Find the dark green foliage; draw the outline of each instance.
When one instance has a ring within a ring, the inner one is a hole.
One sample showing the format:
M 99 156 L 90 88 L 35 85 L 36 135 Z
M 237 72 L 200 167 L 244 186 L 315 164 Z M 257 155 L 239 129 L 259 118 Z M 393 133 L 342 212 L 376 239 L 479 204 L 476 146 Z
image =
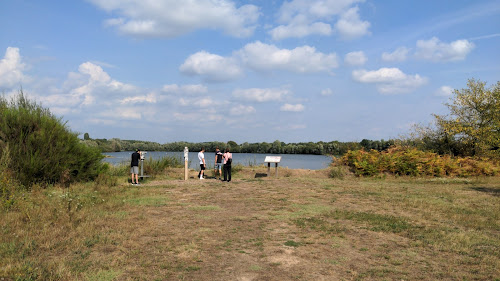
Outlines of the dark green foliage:
M 49 110 L 27 99 L 21 91 L 17 97 L 9 102 L 4 97 L 0 97 L 0 153 L 8 147 L 11 160 L 8 168 L 22 185 L 29 187 L 36 183 L 50 184 L 57 183 L 69 184 L 70 182 L 95 179 L 102 167 L 101 159 L 103 157 L 98 149 L 82 144 L 77 134 L 70 131 L 62 120 L 52 115 Z

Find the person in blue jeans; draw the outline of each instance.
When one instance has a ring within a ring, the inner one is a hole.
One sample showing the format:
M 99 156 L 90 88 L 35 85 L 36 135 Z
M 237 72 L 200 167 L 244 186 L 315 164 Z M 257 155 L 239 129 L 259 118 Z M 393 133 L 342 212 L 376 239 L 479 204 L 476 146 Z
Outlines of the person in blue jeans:
M 218 149 L 220 148 L 216 147 L 215 156 L 214 174 L 214 177 L 216 177 L 218 169 L 219 176 L 219 180 L 221 180 L 222 172 L 222 165 L 223 153 Z

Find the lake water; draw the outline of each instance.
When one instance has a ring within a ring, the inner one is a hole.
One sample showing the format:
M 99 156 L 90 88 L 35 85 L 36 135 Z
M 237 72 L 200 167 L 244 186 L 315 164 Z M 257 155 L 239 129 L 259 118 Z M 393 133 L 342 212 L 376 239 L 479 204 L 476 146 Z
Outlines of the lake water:
M 331 164 L 332 159 L 330 156 L 320 155 L 287 154 L 268 154 L 246 153 L 233 153 L 233 164 L 241 164 L 245 166 L 256 165 L 260 165 L 264 164 L 265 156 L 282 156 L 280 164 L 279 162 L 279 167 L 287 167 L 293 169 L 307 169 L 316 170 L 326 168 Z M 102 160 L 114 165 L 123 164 L 121 163 L 129 164 L 132 152 L 133 151 L 126 151 L 124 152 L 107 152 L 102 154 L 108 156 Z M 160 159 L 166 156 L 172 156 L 181 159 L 183 163 L 183 152 L 148 151 L 145 155 L 146 159 Z M 198 152 L 189 152 L 189 167 L 193 169 L 199 169 Z M 214 152 L 205 152 L 205 158 L 208 168 L 212 168 L 214 165 L 214 160 L 215 156 Z M 274 168 L 274 163 L 270 165 Z

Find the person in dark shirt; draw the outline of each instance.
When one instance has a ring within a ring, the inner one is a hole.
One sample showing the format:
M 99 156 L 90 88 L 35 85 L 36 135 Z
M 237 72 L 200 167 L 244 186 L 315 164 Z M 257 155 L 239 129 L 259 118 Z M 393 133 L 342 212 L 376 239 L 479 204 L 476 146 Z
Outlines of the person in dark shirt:
M 137 148 L 136 152 L 132 153 L 131 160 L 131 172 L 132 184 L 139 184 L 138 179 L 139 167 L 139 161 L 141 157 L 139 148 L 138 150 Z M 135 177 L 135 183 L 134 180 L 134 175 Z
M 214 174 L 216 178 L 217 173 L 217 169 L 219 173 L 219 180 L 221 180 L 222 170 L 222 161 L 223 155 L 221 151 L 220 151 L 218 147 L 216 147 L 215 157 Z

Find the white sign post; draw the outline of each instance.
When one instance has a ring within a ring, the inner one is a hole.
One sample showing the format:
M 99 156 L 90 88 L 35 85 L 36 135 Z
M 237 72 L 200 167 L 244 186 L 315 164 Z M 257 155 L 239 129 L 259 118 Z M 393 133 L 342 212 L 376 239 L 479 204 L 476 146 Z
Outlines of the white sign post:
M 184 168 L 184 180 L 187 180 L 188 178 L 188 154 L 189 152 L 188 147 L 185 147 L 184 150 L 185 167 Z
M 278 164 L 281 160 L 281 156 L 266 156 L 265 160 L 264 162 L 268 164 L 268 166 L 267 175 L 270 176 L 270 169 L 271 163 L 275 163 L 275 177 L 278 177 Z

